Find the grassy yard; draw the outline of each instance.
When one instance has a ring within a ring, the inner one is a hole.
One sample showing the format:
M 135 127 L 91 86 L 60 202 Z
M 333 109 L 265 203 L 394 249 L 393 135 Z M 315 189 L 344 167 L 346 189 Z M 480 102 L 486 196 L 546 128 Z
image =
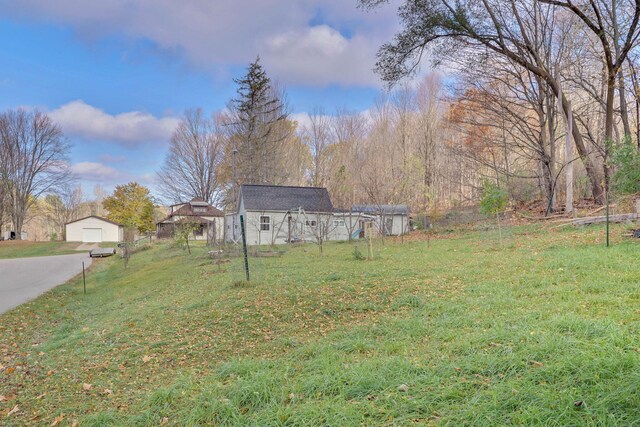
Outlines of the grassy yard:
M 163 425 L 347 426 L 470 425 L 640 425 L 640 267 L 637 262 L 640 247 L 633 241 L 620 241 L 621 229 L 614 228 L 615 246 L 604 248 L 601 229 L 575 229 L 553 232 L 528 227 L 513 229 L 502 250 L 489 232 L 473 232 L 425 241 L 410 239 L 404 244 L 388 241 L 376 261 L 356 261 L 349 244 L 328 244 L 321 256 L 313 245 L 292 248 L 281 258 L 262 258 L 263 278 L 260 283 L 232 285 L 231 265 L 214 266 L 199 247 L 191 256 L 176 248 L 159 245 L 133 256 L 126 271 L 117 257 L 95 261 L 88 278 L 88 295 L 83 295 L 81 282 L 74 281 L 0 317 L 0 425 L 73 425 L 76 419 L 80 426 Z
M 0 259 L 46 256 L 51 255 L 58 255 L 76 253 L 75 249 L 80 243 L 70 243 L 62 241 L 39 242 L 25 241 L 0 241 Z

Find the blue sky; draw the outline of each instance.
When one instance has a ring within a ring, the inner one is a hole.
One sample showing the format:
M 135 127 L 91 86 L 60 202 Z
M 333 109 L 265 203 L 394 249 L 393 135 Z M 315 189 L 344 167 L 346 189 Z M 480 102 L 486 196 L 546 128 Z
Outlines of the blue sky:
M 153 188 L 154 173 L 163 161 L 170 136 L 184 109 L 200 107 L 210 114 L 223 108 L 236 93 L 233 78 L 242 76 L 248 63 L 259 55 L 269 75 L 285 87 L 294 117 L 303 118 L 305 113 L 319 106 L 329 113 L 341 107 L 360 112 L 369 109 L 380 90 L 380 83 L 372 71 L 378 46 L 393 37 L 397 23 L 395 2 L 372 13 L 357 9 L 355 0 L 181 0 L 111 0 L 104 2 L 93 0 L 24 0 L 18 1 L 0 0 L 0 109 L 37 108 L 48 113 L 58 123 L 73 146 L 70 161 L 87 195 L 97 183 L 109 191 L 116 185 L 134 180 Z

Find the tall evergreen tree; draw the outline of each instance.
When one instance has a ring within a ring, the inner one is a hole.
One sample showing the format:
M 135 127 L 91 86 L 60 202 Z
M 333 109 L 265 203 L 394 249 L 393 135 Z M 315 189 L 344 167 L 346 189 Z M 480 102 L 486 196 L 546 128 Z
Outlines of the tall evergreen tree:
M 231 148 L 236 151 L 236 186 L 244 183 L 259 184 L 280 184 L 286 179 L 286 168 L 283 168 L 284 147 L 286 140 L 291 132 L 291 127 L 287 125 L 287 110 L 283 98 L 272 84 L 258 58 L 250 64 L 244 77 L 234 80 L 238 86 L 236 98 L 230 102 L 231 117 L 229 125 Z

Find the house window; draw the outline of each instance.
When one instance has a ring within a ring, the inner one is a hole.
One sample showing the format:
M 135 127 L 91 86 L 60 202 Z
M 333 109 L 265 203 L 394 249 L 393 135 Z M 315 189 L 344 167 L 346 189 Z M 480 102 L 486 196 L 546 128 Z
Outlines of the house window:
M 270 229 L 270 217 L 268 216 L 260 216 L 260 231 L 269 231 Z
M 341 227 L 345 226 L 345 221 L 342 219 L 338 219 L 334 220 L 334 226 L 337 227 Z
M 317 221 L 315 220 L 307 220 L 306 223 L 307 226 L 313 227 L 317 226 Z
M 196 213 L 206 213 L 207 211 L 206 207 L 193 207 L 193 212 Z

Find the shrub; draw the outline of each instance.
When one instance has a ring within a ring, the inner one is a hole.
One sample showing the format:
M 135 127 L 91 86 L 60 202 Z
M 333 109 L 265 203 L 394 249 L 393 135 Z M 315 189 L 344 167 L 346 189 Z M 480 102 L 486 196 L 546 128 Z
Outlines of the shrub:
M 480 203 L 481 212 L 488 216 L 496 216 L 506 208 L 508 201 L 508 195 L 506 191 L 502 189 L 496 184 L 486 180 L 483 185 L 483 194 Z
M 612 158 L 612 162 L 615 167 L 615 171 L 612 178 L 611 186 L 613 191 L 624 194 L 631 194 L 640 193 L 640 153 L 631 141 L 627 140 L 613 149 Z
M 488 216 L 495 216 L 497 222 L 499 234 L 500 244 L 502 247 L 502 232 L 500 222 L 499 213 L 505 210 L 508 202 L 508 195 L 506 191 L 501 189 L 498 185 L 486 180 L 483 185 L 483 194 L 480 203 L 481 212 Z
M 352 255 L 355 260 L 365 260 L 366 258 L 362 253 L 357 246 L 354 246 L 353 248 Z

